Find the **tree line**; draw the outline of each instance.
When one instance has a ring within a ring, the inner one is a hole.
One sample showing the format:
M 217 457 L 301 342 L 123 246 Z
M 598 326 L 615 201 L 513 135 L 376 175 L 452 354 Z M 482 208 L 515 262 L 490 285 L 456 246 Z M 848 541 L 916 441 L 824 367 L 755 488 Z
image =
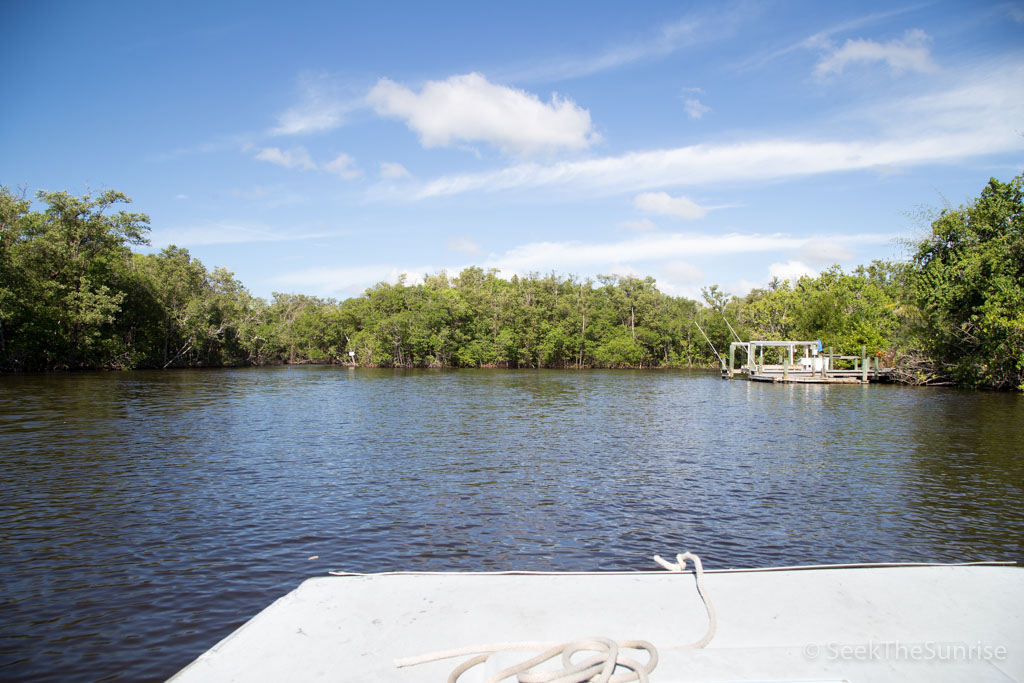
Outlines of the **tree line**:
M 993 178 L 970 205 L 944 209 L 932 218 L 930 234 L 908 244 L 908 261 L 875 262 L 846 273 L 837 265 L 814 277 L 778 281 L 739 297 L 708 286 L 699 301 L 660 293 L 653 278 L 611 275 L 588 279 L 551 273 L 501 279 L 495 271 L 473 267 L 456 274 L 425 275 L 421 284 L 381 283 L 343 301 L 276 292 L 269 301 L 251 295 L 230 271 L 207 268 L 184 249 L 170 246 L 155 254 L 131 250 L 147 243 L 149 217 L 123 209 L 131 200 L 118 191 L 76 197 L 64 192 L 38 192 L 41 212 L 22 194 L 0 187 L 0 369 L 11 371 L 201 367 L 287 363 L 348 363 L 384 367 L 634 368 L 716 366 L 732 339 L 820 340 L 838 353 L 859 354 L 862 346 L 896 366 L 903 381 L 1024 390 L 1024 174 L 1004 184 Z

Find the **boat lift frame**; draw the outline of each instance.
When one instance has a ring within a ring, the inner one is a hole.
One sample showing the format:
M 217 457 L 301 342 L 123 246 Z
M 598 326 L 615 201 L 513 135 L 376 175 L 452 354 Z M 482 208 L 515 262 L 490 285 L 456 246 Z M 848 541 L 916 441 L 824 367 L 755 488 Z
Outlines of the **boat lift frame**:
M 723 379 L 732 379 L 738 374 L 747 379 L 755 381 L 815 383 L 864 383 L 891 380 L 891 368 L 882 368 L 878 355 L 869 356 L 865 345 L 861 345 L 861 356 L 848 356 L 836 354 L 831 346 L 825 354 L 820 340 L 800 341 L 751 340 L 747 342 L 730 342 L 728 363 L 721 357 Z M 766 364 L 764 358 L 764 348 L 786 349 L 781 364 Z M 738 349 L 746 350 L 746 363 L 736 367 L 736 354 Z M 853 361 L 853 369 L 837 369 L 834 361 Z M 810 359 L 809 362 L 798 363 L 795 358 L 797 348 L 802 350 L 802 359 Z

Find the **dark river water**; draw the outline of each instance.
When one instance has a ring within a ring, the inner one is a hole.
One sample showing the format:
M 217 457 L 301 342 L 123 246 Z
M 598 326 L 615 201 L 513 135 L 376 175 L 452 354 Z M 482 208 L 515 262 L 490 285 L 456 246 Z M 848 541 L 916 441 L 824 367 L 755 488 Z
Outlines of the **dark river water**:
M 164 680 L 303 579 L 333 570 L 589 570 L 654 569 L 650 556 L 693 550 L 709 568 L 876 561 L 1024 560 L 1024 396 L 888 386 L 777 386 L 719 379 L 703 372 L 399 371 L 318 367 L 0 377 L 0 680 Z

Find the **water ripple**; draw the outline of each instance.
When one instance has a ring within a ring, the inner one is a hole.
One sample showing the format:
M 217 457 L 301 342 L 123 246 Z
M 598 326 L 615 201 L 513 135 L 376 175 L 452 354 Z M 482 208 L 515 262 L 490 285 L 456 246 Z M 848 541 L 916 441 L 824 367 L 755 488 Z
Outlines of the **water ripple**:
M 1024 438 L 1024 396 L 894 387 L 777 386 L 720 381 L 713 374 L 676 372 L 430 372 L 304 368 L 0 377 L 0 525 L 0 678 L 163 680 L 301 580 L 330 570 L 651 569 L 650 555 L 695 549 L 710 567 L 870 561 L 947 561 L 1022 558 L 1024 466 L 1017 451 Z

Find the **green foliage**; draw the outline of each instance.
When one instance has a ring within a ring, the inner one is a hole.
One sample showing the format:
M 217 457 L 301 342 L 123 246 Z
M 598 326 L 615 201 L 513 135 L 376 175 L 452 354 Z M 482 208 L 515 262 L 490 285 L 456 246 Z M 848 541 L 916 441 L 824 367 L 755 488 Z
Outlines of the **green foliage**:
M 861 346 L 867 346 L 869 353 L 880 353 L 892 347 L 897 324 L 894 314 L 897 304 L 892 291 L 862 268 L 850 274 L 844 273 L 837 265 L 813 279 L 804 277 L 798 281 L 795 294 L 799 304 L 795 311 L 795 332 L 806 339 L 821 339 L 824 345 L 844 354 L 859 354 Z M 883 270 L 890 266 L 877 262 L 873 267 Z
M 777 277 L 767 289 L 753 289 L 745 298 L 741 320 L 745 328 L 751 331 L 750 336 L 759 339 L 795 340 L 796 321 L 800 300 L 787 280 L 779 283 Z
M 663 294 L 653 279 L 603 274 L 595 281 L 533 273 L 502 280 L 495 271 L 471 266 L 454 277 L 444 273 L 425 276 L 421 285 L 379 283 L 360 296 L 341 301 L 276 292 L 270 302 L 252 297 L 232 274 L 222 269 L 209 270 L 185 250 L 171 245 L 157 254 L 133 254 L 130 247 L 146 243 L 148 217 L 116 209 L 130 200 L 118 191 L 77 198 L 63 192 L 37 194 L 45 209 L 36 213 L 27 199 L 0 187 L 0 365 L 3 369 L 156 368 L 279 363 L 350 363 L 382 367 L 631 368 L 718 365 L 718 357 L 734 339 L 820 340 L 844 355 L 858 355 L 862 346 L 875 353 L 915 360 L 908 377 L 944 375 L 963 385 L 1024 389 L 1024 226 L 1022 222 L 1022 178 L 1005 183 L 993 180 L 970 206 L 942 212 L 933 223 L 931 235 L 917 243 L 911 264 L 875 262 L 846 273 L 837 265 L 814 277 L 772 283 L 739 299 L 713 285 L 703 290 L 702 302 Z
M 111 210 L 113 206 L 131 201 L 122 193 L 107 191 L 95 198 L 90 196 L 74 197 L 64 192 L 39 192 L 37 198 L 47 206 L 44 212 L 30 212 L 30 203 L 0 187 L 0 245 L 0 261 L 4 280 L 0 292 L 0 316 L 3 328 L 3 363 L 5 367 L 26 368 L 125 367 L 132 364 L 132 353 L 120 315 L 130 288 L 131 245 L 145 244 L 149 219 L 143 214 Z
M 830 347 L 840 354 L 859 355 L 862 346 L 866 346 L 870 354 L 885 354 L 895 347 L 900 332 L 900 291 L 898 280 L 901 266 L 877 261 L 867 267 L 859 267 L 849 274 L 836 265 L 813 278 L 804 276 L 793 287 L 788 281 L 772 283 L 769 288 L 752 290 L 747 296 L 739 316 L 750 337 L 759 339 L 802 340 L 820 339 L 826 348 Z
M 139 292 L 134 305 L 126 312 L 134 313 L 139 322 L 137 367 L 169 367 L 234 365 L 250 362 L 253 355 L 266 352 L 267 340 L 259 335 L 262 329 L 258 321 L 268 315 L 264 307 L 259 305 L 230 273 L 221 268 L 210 272 L 184 249 L 172 246 L 155 255 L 135 255 L 133 275 Z
M 918 242 L 913 257 L 912 298 L 920 310 L 920 344 L 958 385 L 1024 389 L 1024 204 L 1023 200 L 1024 176 L 1018 176 L 1007 184 L 991 179 L 978 198 L 966 207 L 945 210 L 932 222 L 932 234 Z

